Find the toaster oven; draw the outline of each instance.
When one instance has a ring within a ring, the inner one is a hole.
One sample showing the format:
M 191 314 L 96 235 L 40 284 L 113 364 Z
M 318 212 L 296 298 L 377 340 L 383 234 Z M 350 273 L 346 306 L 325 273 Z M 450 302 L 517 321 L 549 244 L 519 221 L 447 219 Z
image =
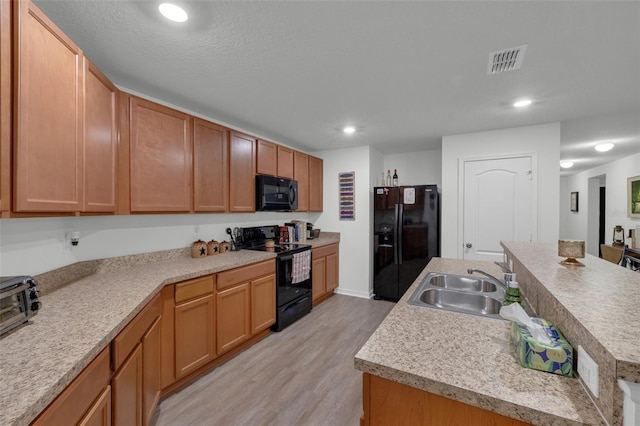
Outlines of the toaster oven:
M 33 278 L 29 276 L 13 276 L 9 277 L 0 277 L 0 336 L 23 324 L 36 314 L 41 307 L 41 303 L 39 300 L 39 294 L 37 288 L 37 281 Z

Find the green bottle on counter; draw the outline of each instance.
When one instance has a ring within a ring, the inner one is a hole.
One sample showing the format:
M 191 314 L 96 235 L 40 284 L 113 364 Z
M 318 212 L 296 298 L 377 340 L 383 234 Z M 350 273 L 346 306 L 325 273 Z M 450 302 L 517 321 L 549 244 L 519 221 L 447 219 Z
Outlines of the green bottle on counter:
M 521 296 L 518 281 L 509 281 L 503 304 L 503 306 L 508 305 L 514 303 L 521 303 Z

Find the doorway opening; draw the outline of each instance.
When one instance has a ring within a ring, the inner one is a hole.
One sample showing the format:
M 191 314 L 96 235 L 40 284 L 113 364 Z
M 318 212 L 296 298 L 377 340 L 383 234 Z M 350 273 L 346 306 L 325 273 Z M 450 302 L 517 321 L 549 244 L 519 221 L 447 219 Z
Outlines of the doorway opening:
M 600 244 L 604 244 L 605 232 L 606 208 L 606 175 L 601 175 L 588 178 L 588 194 L 587 217 L 586 226 L 587 224 L 586 241 L 586 252 L 594 256 L 600 256 Z

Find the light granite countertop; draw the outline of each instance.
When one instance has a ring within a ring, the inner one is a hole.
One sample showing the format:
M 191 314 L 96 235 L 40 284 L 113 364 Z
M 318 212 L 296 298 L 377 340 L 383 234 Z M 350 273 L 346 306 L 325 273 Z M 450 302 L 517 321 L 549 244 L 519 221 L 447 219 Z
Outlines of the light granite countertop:
M 551 320 L 563 333 L 576 352 L 579 345 L 599 366 L 597 382 L 598 396 L 589 393 L 606 420 L 613 425 L 622 424 L 623 396 L 618 384 L 619 379 L 640 384 L 640 274 L 623 267 L 588 254 L 578 260 L 586 266 L 580 267 L 568 267 L 559 263 L 563 258 L 558 256 L 558 244 L 516 242 L 502 242 L 505 252 L 517 275 L 520 287 L 529 303 L 539 316 Z
M 501 269 L 489 262 L 434 258 L 428 265 L 355 357 L 355 366 L 359 370 L 500 414 L 537 425 L 572 425 L 576 424 L 599 425 L 606 423 L 585 391 L 579 380 L 521 367 L 509 338 L 509 321 L 408 305 L 407 301 L 428 272 L 444 272 L 465 275 L 468 267 L 479 268 L 496 276 L 501 276 Z
M 277 257 L 273 253 L 245 250 L 192 259 L 188 248 L 169 251 L 84 262 L 66 267 L 37 277 L 46 291 L 41 295 L 42 309 L 27 324 L 0 338 L 0 425 L 27 425 L 82 371 L 165 285 Z M 306 242 L 313 247 L 339 242 L 339 233 L 322 232 L 320 237 Z M 75 274 L 82 277 L 68 281 Z M 50 286 L 46 281 L 56 282 Z

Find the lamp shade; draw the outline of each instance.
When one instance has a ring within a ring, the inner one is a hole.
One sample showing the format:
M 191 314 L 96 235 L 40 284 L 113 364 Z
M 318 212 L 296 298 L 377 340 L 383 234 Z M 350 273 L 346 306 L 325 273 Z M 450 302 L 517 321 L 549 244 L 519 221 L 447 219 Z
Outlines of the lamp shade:
M 559 263 L 571 266 L 585 266 L 580 262 L 575 259 L 577 258 L 585 258 L 585 244 L 584 240 L 558 240 L 558 256 L 567 258 Z

